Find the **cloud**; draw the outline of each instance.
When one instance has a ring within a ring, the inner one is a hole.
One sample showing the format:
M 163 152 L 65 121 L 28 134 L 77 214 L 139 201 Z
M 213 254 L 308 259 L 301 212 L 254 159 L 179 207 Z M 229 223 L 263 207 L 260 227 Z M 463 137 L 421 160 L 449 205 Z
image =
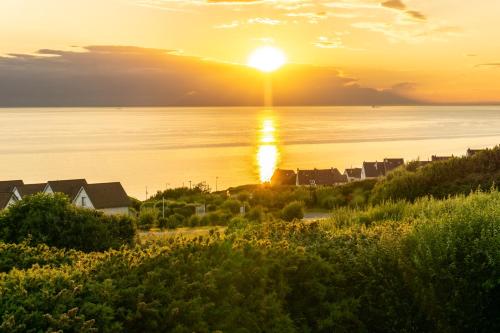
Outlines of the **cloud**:
M 337 36 L 332 38 L 329 38 L 325 36 L 321 36 L 317 38 L 317 40 L 312 44 L 316 46 L 316 47 L 323 48 L 334 49 L 343 48 L 344 46 L 342 41 L 340 37 Z
M 37 56 L 15 55 L 0 57 L 0 106 L 188 106 L 263 105 L 265 77 L 262 73 L 244 66 L 205 60 L 200 58 L 181 55 L 171 50 L 151 49 L 123 46 L 92 46 L 83 48 L 83 52 L 42 49 Z M 288 65 L 272 75 L 274 105 L 374 105 L 414 104 L 418 101 L 403 97 L 393 90 L 382 91 L 360 86 L 355 79 L 343 77 L 337 69 L 305 65 Z
M 417 87 L 417 83 L 413 82 L 401 82 L 392 86 L 392 91 L 403 92 L 403 93 L 406 92 L 415 90 Z
M 250 24 L 255 24 L 274 25 L 278 25 L 282 23 L 282 21 L 275 19 L 264 17 L 258 17 L 256 18 L 252 18 L 247 21 Z
M 219 29 L 230 29 L 235 28 L 241 25 L 241 23 L 237 20 L 233 20 L 232 22 L 215 25 L 214 28 Z
M 413 10 L 409 10 L 405 12 L 411 17 L 418 20 L 425 20 L 428 18 L 425 15 L 418 11 Z
M 273 26 L 276 25 L 280 25 L 286 23 L 286 22 L 276 19 L 269 18 L 265 17 L 255 17 L 257 18 L 252 18 L 245 20 L 247 21 L 233 20 L 232 22 L 215 25 L 214 28 L 219 29 L 230 29 L 239 27 L 243 25 L 252 25 L 256 24 L 269 25 Z
M 483 67 L 496 68 L 500 68 L 500 62 L 496 63 L 485 63 L 476 65 L 476 67 Z
M 380 6 L 396 10 L 403 12 L 410 17 L 417 20 L 425 20 L 428 18 L 424 14 L 418 11 L 414 10 L 409 10 L 404 2 L 400 0 L 387 0 L 389 1 L 382 2 Z
M 380 4 L 384 7 L 391 8 L 391 9 L 404 10 L 406 9 L 406 5 L 400 0 L 391 0 L 383 2 Z

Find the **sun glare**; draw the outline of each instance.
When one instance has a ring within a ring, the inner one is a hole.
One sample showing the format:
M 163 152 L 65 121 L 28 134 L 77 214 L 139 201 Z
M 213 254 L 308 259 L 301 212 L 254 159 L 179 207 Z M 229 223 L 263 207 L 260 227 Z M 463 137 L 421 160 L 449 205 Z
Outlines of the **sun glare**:
M 275 133 L 276 131 L 274 123 L 274 118 L 270 117 L 266 117 L 262 120 L 260 132 L 259 144 L 257 152 L 257 162 L 259 170 L 261 182 L 265 183 L 270 181 L 273 174 L 277 166 L 279 157 L 279 152 L 278 148 L 276 144 L 276 137 Z
M 251 53 L 248 59 L 247 65 L 263 72 L 272 72 L 278 69 L 284 65 L 286 61 L 286 57 L 282 50 L 275 47 L 268 46 L 264 46 L 256 49 Z

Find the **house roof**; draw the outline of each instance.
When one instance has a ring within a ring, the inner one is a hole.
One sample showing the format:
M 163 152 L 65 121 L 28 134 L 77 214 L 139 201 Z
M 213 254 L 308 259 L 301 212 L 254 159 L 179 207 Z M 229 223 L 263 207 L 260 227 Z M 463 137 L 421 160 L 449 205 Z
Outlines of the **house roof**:
M 338 169 L 334 168 L 329 169 L 324 169 L 302 170 L 298 170 L 298 185 L 332 185 L 347 182 L 347 177 L 341 174 Z
M 7 205 L 11 199 L 12 198 L 17 201 L 17 199 L 15 195 L 11 192 L 0 192 L 0 209 L 3 209 L 7 207 Z
M 71 179 L 69 180 L 62 180 L 50 181 L 46 184 L 49 185 L 53 192 L 58 192 L 63 193 L 69 196 L 70 200 L 73 201 L 82 187 L 88 184 L 85 179 Z
M 88 195 L 91 202 L 96 209 L 112 208 L 121 207 L 128 207 L 130 204 L 129 198 L 127 194 L 122 186 L 120 182 L 113 182 L 109 183 L 86 184 L 84 188 Z
M 366 177 L 371 178 L 379 177 L 385 175 L 385 166 L 383 162 L 363 162 L 363 166 L 364 172 Z
M 19 191 L 22 197 L 39 193 L 43 192 L 47 184 L 48 183 L 40 183 L 36 184 L 25 184 L 18 187 L 17 188 Z
M 21 180 L 10 180 L 6 181 L 0 181 L 0 192 L 12 192 L 14 188 L 14 187 L 18 187 L 23 185 L 23 181 Z
M 271 184 L 276 185 L 295 185 L 296 181 L 296 175 L 295 171 L 292 170 L 276 169 L 273 174 L 271 178 Z
M 345 174 L 351 178 L 356 178 L 360 179 L 361 178 L 361 174 L 362 170 L 361 168 L 348 168 L 350 169 L 345 169 L 344 175 Z
M 470 147 L 467 151 L 467 156 L 469 156 L 469 157 L 481 152 L 486 151 L 486 149 L 470 149 Z
M 431 159 L 433 162 L 438 161 L 443 161 L 448 160 L 454 157 L 452 156 L 442 156 L 432 155 Z
M 385 158 L 384 160 L 385 172 L 388 172 L 400 166 L 404 165 L 404 159 L 402 158 Z

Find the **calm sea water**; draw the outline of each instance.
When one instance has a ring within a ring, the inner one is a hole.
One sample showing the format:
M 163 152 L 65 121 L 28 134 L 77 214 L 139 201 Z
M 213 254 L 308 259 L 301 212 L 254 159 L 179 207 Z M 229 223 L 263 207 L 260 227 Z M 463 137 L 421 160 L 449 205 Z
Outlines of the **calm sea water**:
M 269 178 L 275 167 L 288 168 L 343 168 L 361 165 L 363 161 L 380 160 L 386 157 L 427 160 L 432 154 L 447 155 L 462 155 L 467 148 L 492 147 L 500 142 L 500 107 L 466 107 L 304 107 L 267 109 L 259 108 L 54 108 L 0 109 L 0 179 L 23 179 L 27 182 L 40 182 L 52 179 L 85 178 L 90 182 L 121 181 L 129 193 L 143 199 L 147 185 L 150 194 L 159 189 L 205 182 L 215 189 L 216 180 L 218 189 L 246 183 L 256 183 Z

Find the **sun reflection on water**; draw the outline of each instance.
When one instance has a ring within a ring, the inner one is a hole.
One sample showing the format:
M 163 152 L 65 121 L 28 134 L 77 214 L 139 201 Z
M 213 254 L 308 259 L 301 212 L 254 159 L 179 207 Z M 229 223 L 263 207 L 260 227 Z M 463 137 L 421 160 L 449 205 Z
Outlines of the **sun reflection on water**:
M 257 163 L 259 170 L 260 178 L 261 182 L 269 182 L 278 164 L 280 156 L 276 138 L 275 119 L 271 116 L 266 116 L 261 119 L 260 135 L 258 143 L 257 157 Z

